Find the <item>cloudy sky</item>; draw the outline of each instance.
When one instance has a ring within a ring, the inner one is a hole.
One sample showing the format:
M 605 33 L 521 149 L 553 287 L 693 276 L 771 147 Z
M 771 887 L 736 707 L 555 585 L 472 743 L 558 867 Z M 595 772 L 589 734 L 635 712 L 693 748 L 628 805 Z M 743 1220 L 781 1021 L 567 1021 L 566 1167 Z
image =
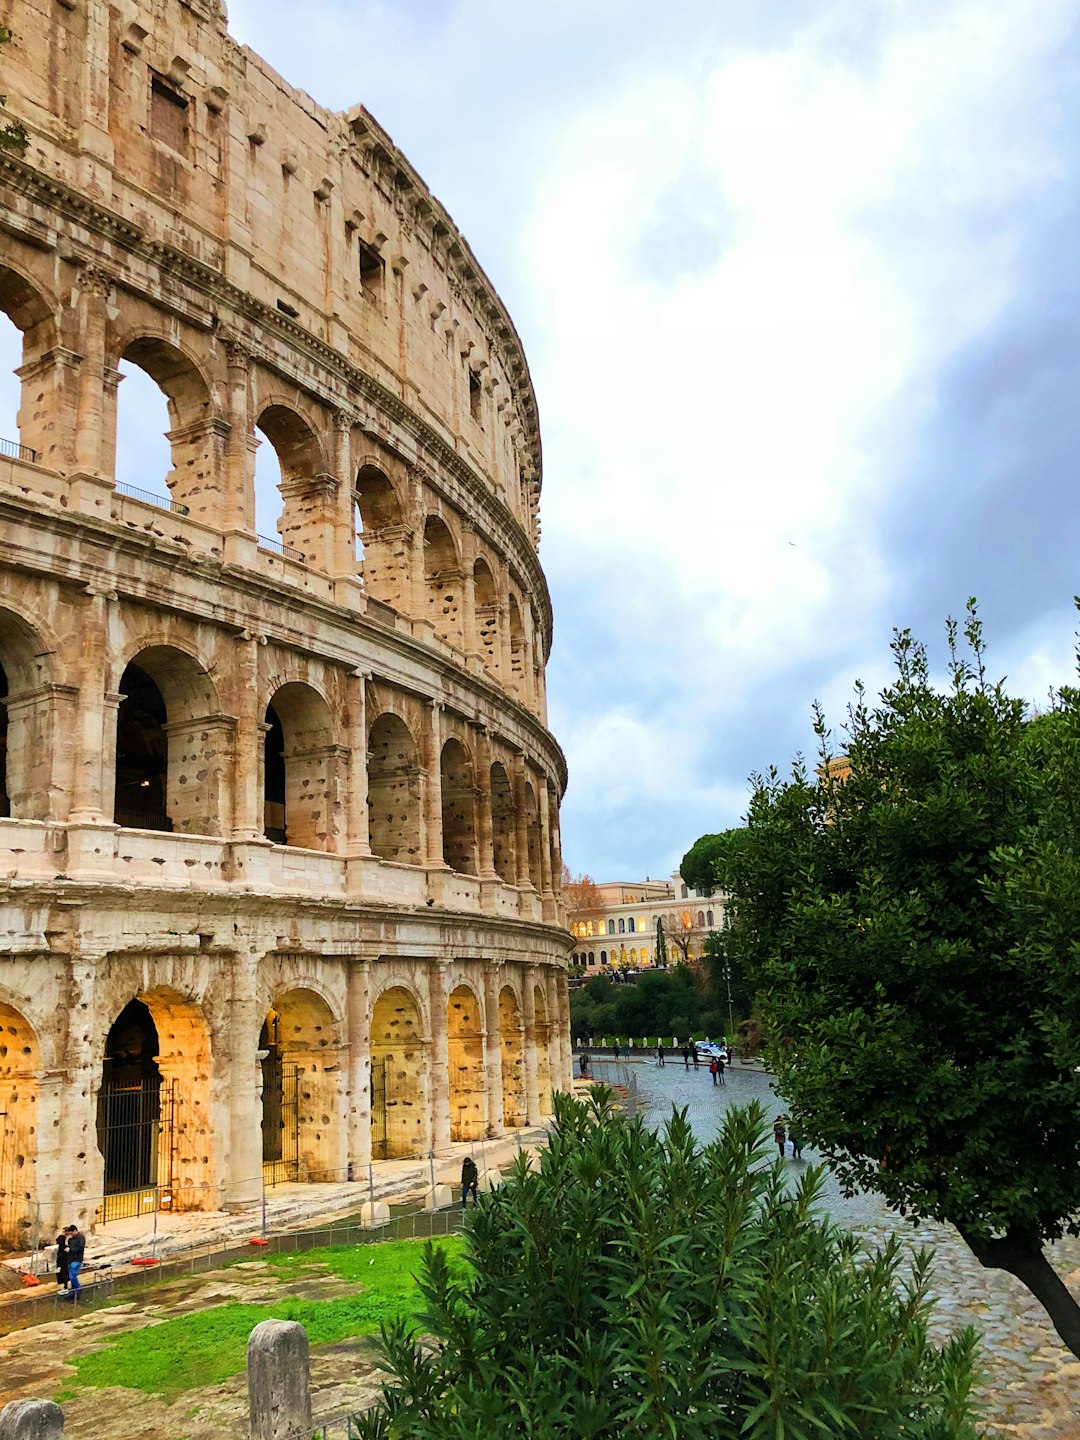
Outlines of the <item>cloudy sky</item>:
M 854 678 L 885 680 L 891 626 L 911 625 L 940 655 L 943 617 L 977 594 L 990 635 L 992 667 L 1030 697 L 1073 675 L 1080 546 L 1077 456 L 1080 439 L 1080 175 L 1080 0 L 667 0 L 304 0 L 228 0 L 232 32 L 321 102 L 342 110 L 360 100 L 377 116 L 454 216 L 510 308 L 523 337 L 538 393 L 545 448 L 542 557 L 553 594 L 557 629 L 549 673 L 550 720 L 570 762 L 562 831 L 568 864 L 602 880 L 666 874 L 697 835 L 739 821 L 749 773 L 809 745 L 809 705 L 818 696 L 839 721 Z

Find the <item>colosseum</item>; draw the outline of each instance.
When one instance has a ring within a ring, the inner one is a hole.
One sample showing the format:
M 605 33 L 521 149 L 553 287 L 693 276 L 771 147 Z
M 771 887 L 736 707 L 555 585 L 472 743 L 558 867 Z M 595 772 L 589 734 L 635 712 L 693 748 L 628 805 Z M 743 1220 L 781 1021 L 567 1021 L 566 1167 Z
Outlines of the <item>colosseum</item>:
M 2 1240 L 14 1247 L 66 1219 L 91 1224 L 148 1204 L 186 1209 L 246 1207 L 267 1183 L 366 1180 L 369 1165 L 543 1123 L 570 1072 L 558 816 L 566 765 L 546 726 L 545 665 L 551 642 L 551 605 L 537 554 L 541 458 L 536 405 L 522 346 L 507 312 L 451 218 L 366 109 L 330 113 L 229 37 L 222 0 L 3 0 L 0 89 L 27 135 L 25 150 L 0 153 L 0 322 L 17 342 L 17 413 L 0 414 L 0 1204 Z M 142 385 L 162 400 L 163 461 L 155 470 L 128 443 L 145 418 Z M 267 463 L 276 512 L 260 515 Z

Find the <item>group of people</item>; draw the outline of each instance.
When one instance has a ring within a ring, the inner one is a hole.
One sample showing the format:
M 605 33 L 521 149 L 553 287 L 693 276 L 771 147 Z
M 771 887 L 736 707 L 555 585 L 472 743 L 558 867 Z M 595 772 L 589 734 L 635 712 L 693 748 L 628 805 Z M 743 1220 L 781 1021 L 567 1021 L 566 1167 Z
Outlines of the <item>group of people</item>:
M 56 1237 L 56 1267 L 57 1283 L 59 1290 L 74 1302 L 82 1288 L 79 1282 L 79 1275 L 85 1255 L 85 1237 L 76 1225 L 72 1224 L 64 1228 Z
M 714 1084 L 724 1084 L 724 1069 L 731 1064 L 731 1048 L 725 1042 L 716 1047 L 716 1053 L 710 1057 L 709 1070 Z M 697 1043 L 691 1039 L 683 1045 L 678 1053 L 682 1056 L 685 1068 L 689 1069 L 690 1065 L 699 1066 L 702 1058 Z M 666 1063 L 667 1052 L 663 1043 L 658 1043 L 656 1051 L 657 1065 L 663 1067 Z
M 784 1116 L 777 1116 L 773 1125 L 773 1138 L 778 1147 L 780 1158 L 786 1157 L 786 1144 L 790 1142 L 792 1158 L 801 1159 L 804 1141 L 799 1130 L 794 1122 L 788 1122 Z

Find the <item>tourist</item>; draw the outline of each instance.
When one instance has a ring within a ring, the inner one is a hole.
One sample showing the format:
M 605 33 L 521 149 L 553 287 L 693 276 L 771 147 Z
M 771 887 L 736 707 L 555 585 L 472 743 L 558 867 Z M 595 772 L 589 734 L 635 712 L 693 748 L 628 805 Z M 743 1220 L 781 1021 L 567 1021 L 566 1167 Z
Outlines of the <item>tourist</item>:
M 469 1193 L 471 1192 L 473 1199 L 474 1209 L 478 1202 L 478 1171 L 472 1156 L 466 1156 L 463 1161 L 461 1175 L 462 1199 L 462 1209 L 465 1210 Z
M 663 1044 L 658 1042 L 657 1047 L 657 1064 L 662 1067 L 665 1066 L 665 1048 Z
M 712 1078 L 712 1082 L 714 1086 L 718 1084 L 718 1061 L 716 1057 L 713 1057 L 709 1066 L 709 1072 Z
M 722 1050 L 716 1057 L 717 1075 L 717 1080 L 720 1086 L 725 1085 L 725 1062 Z
M 684 1068 L 688 1070 L 690 1061 L 690 1047 L 684 1044 L 681 1051 L 684 1062 Z
M 81 1290 L 78 1278 L 83 1263 L 85 1252 L 85 1238 L 76 1225 L 72 1224 L 66 1227 L 67 1245 L 67 1265 L 69 1285 L 68 1295 L 74 1302 Z
M 802 1137 L 794 1123 L 790 1127 L 789 1137 L 792 1149 L 793 1158 L 800 1160 L 802 1157 L 802 1151 L 804 1142 Z
M 692 1041 L 690 1043 L 690 1050 L 692 1061 L 696 1069 L 699 1065 L 699 1054 L 696 1042 Z
M 773 1129 L 773 1134 L 774 1140 L 777 1145 L 781 1158 L 785 1157 L 786 1132 L 785 1123 L 783 1117 L 777 1116 L 774 1122 Z
M 582 1078 L 589 1077 L 590 1058 L 586 1050 L 582 1052 L 579 1058 L 580 1074 Z
M 67 1291 L 69 1282 L 67 1237 L 62 1229 L 56 1237 L 56 1271 L 58 1288 Z

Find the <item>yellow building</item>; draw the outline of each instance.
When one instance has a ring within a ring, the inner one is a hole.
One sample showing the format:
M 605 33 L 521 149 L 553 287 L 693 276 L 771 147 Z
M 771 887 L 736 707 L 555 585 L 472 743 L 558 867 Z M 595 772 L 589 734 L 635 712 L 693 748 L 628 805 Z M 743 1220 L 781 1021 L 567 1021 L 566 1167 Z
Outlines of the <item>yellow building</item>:
M 576 919 L 571 925 L 576 944 L 573 962 L 591 973 L 608 966 L 620 969 L 651 968 L 655 963 L 658 921 L 662 921 L 670 964 L 700 958 L 707 933 L 720 927 L 723 920 L 723 897 L 717 893 L 708 895 L 691 888 L 677 874 L 665 881 L 606 882 L 597 886 L 601 903 L 593 916 Z

